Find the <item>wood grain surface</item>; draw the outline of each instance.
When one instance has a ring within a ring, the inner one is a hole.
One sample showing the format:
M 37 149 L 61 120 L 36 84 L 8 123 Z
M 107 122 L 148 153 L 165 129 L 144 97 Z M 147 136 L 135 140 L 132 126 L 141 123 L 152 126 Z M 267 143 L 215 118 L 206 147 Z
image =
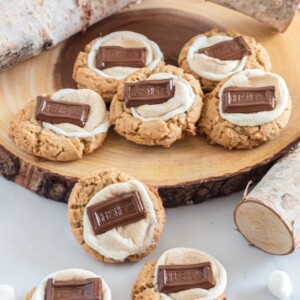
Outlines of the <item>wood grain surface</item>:
M 1 105 L 0 132 L 0 173 L 31 190 L 46 197 L 66 202 L 76 178 L 93 173 L 100 168 L 114 167 L 126 172 L 149 184 L 157 187 L 167 207 L 200 202 L 207 198 L 228 194 L 244 188 L 248 180 L 259 180 L 275 160 L 281 156 L 300 138 L 300 108 L 298 86 L 300 75 L 299 57 L 300 53 L 299 43 L 300 17 L 299 12 L 286 34 L 275 34 L 266 26 L 241 14 L 213 4 L 190 0 L 183 2 L 179 0 L 146 0 L 137 8 L 146 10 L 139 11 L 135 8 L 123 13 L 110 17 L 95 25 L 84 34 L 77 35 L 55 48 L 35 58 L 29 60 L 0 75 L 0 101 Z M 244 151 L 230 151 L 218 146 L 210 146 L 203 137 L 191 137 L 175 143 L 170 149 L 140 146 L 127 141 L 110 130 L 108 138 L 101 149 L 79 161 L 63 163 L 40 161 L 19 149 L 8 135 L 10 121 L 19 110 L 31 99 L 42 93 L 50 93 L 59 88 L 75 86 L 71 78 L 72 65 L 79 50 L 92 39 L 102 34 L 117 30 L 131 30 L 143 33 L 160 45 L 169 63 L 176 64 L 178 53 L 185 42 L 195 34 L 208 30 L 215 26 L 222 28 L 232 28 L 242 33 L 255 36 L 267 49 L 271 56 L 273 64 L 273 71 L 284 77 L 289 87 L 293 100 L 293 113 L 289 124 L 278 138 L 256 149 Z M 34 171 L 28 172 L 30 166 Z M 48 193 L 44 193 L 47 186 Z

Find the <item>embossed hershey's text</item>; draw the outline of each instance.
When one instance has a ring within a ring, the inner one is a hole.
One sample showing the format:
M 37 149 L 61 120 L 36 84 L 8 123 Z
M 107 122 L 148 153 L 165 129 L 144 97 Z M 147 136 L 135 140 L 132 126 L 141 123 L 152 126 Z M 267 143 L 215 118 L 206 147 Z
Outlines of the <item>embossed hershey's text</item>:
M 234 103 L 246 103 L 267 102 L 266 94 L 265 93 L 257 92 L 250 92 L 246 93 L 242 92 L 243 93 L 236 92 L 232 92 L 231 97 L 231 102 Z
M 234 42 L 229 42 L 221 47 L 217 45 L 209 51 L 211 51 L 211 56 L 217 57 L 221 57 L 232 53 L 233 52 L 241 51 L 241 47 L 239 43 L 232 41 Z
M 80 299 L 78 298 L 82 296 L 85 297 L 89 297 L 93 296 L 93 291 L 90 287 L 86 285 L 87 286 L 68 287 L 64 287 L 56 288 L 54 292 L 55 299 L 63 300 L 64 299 L 68 299 L 72 297 L 76 297 L 76 299 Z
M 166 89 L 165 87 L 153 86 L 136 86 L 131 88 L 130 93 L 132 97 L 139 97 L 156 96 L 162 96 L 166 95 Z
M 121 217 L 121 216 L 133 213 L 137 210 L 132 201 L 132 200 L 129 199 L 113 206 L 108 207 L 104 210 L 103 211 L 99 211 L 95 214 L 99 225 L 109 222 L 114 219 L 117 218 Z
M 197 270 L 182 270 L 178 271 L 172 270 L 167 271 L 167 283 L 177 282 L 196 281 L 202 280 L 205 276 L 204 271 L 204 269 L 202 269 Z
M 131 59 L 138 59 L 142 57 L 140 49 L 134 50 L 130 50 L 124 49 L 126 50 L 110 49 L 106 49 L 105 52 L 105 58 L 106 60 Z
M 59 103 L 52 103 L 54 102 L 48 103 L 46 102 L 45 106 L 43 110 L 44 112 L 52 114 L 61 115 L 66 115 L 70 114 L 74 117 L 81 117 L 82 113 L 82 108 L 78 106 L 65 106 Z

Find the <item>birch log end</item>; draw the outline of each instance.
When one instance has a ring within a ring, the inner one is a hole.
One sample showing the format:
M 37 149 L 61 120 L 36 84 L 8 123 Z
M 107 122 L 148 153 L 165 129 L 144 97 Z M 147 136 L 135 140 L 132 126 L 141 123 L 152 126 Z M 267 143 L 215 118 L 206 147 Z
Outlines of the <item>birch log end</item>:
M 235 191 L 243 189 L 250 179 L 258 181 L 278 158 L 299 139 L 300 118 L 300 101 L 294 101 L 291 121 L 279 137 L 256 149 L 244 151 L 229 151 L 217 146 L 209 145 L 203 137 L 195 136 L 176 142 L 171 148 L 149 147 L 133 144 L 118 135 L 111 129 L 105 142 L 100 149 L 78 161 L 66 163 L 58 163 L 38 160 L 17 147 L 8 135 L 10 122 L 18 111 L 39 94 L 52 92 L 62 87 L 75 87 L 72 78 L 72 69 L 77 54 L 89 41 L 102 34 L 119 30 L 132 30 L 145 34 L 160 45 L 168 63 L 175 64 L 182 46 L 193 36 L 217 26 L 235 29 L 244 34 L 253 35 L 269 50 L 275 71 L 286 79 L 293 100 L 297 100 L 299 87 L 300 65 L 294 62 L 300 57 L 299 39 L 300 17 L 296 19 L 290 30 L 284 35 L 271 35 L 266 26 L 240 14 L 234 19 L 235 12 L 219 6 L 194 0 L 188 0 L 189 5 L 183 6 L 181 0 L 145 0 L 138 6 L 146 10 L 132 10 L 111 16 L 92 26 L 83 34 L 77 34 L 62 44 L 16 66 L 6 72 L 0 73 L 0 174 L 34 192 L 48 198 L 67 203 L 69 193 L 78 177 L 90 175 L 101 168 L 116 168 L 128 173 L 150 185 L 157 187 L 166 207 L 174 207 L 180 205 L 198 203 L 208 198 L 227 195 Z M 166 8 L 152 8 L 162 5 Z M 212 21 L 208 20 L 207 15 Z
M 288 254 L 292 252 L 300 246 L 300 153 L 300 144 L 298 144 L 293 152 L 290 153 L 272 167 L 263 179 L 259 183 L 237 206 L 234 215 L 235 222 L 239 231 L 250 243 L 266 252 L 273 254 L 282 255 Z

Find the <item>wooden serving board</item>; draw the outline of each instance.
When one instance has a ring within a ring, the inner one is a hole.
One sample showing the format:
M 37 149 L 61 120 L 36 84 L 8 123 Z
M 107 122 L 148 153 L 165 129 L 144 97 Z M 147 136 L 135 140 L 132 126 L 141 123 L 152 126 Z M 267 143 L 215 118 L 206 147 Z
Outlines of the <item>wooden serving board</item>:
M 85 34 L 78 34 L 57 47 L 35 58 L 29 60 L 0 75 L 0 103 L 1 107 L 0 130 L 0 173 L 7 178 L 45 197 L 66 202 L 72 188 L 78 177 L 90 174 L 101 168 L 113 167 L 129 173 L 141 180 L 158 188 L 166 207 L 200 202 L 207 198 L 228 194 L 244 188 L 249 180 L 259 180 L 275 160 L 284 154 L 300 138 L 300 102 L 298 89 L 300 76 L 300 66 L 299 62 L 300 52 L 300 17 L 299 13 L 290 28 L 285 34 L 275 34 L 267 27 L 245 16 L 216 5 L 195 0 L 186 1 L 176 0 L 146 0 L 139 7 L 145 10 L 130 10 L 108 18 L 90 28 Z M 266 47 L 271 56 L 273 64 L 273 71 L 284 77 L 289 87 L 293 100 L 293 113 L 289 124 L 279 137 L 256 149 L 244 151 L 230 151 L 218 146 L 210 146 L 203 137 L 190 137 L 182 141 L 177 142 L 168 149 L 135 145 L 114 133 L 113 129 L 110 130 L 108 138 L 101 149 L 79 161 L 64 163 L 42 161 L 35 158 L 19 149 L 8 135 L 10 121 L 19 110 L 29 101 L 42 93 L 50 93 L 62 87 L 76 87 L 71 77 L 73 64 L 77 54 L 89 41 L 99 35 L 118 30 L 130 30 L 143 33 L 160 45 L 168 63 L 175 64 L 181 47 L 194 35 L 208 30 L 213 27 L 232 28 L 244 34 L 253 35 Z

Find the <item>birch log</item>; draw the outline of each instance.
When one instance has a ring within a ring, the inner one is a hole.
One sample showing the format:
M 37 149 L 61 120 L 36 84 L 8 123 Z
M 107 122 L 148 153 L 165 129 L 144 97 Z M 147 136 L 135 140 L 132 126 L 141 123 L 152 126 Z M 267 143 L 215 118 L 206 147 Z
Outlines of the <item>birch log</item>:
M 0 23 L 0 70 L 2 71 L 21 61 L 38 54 L 42 51 L 50 48 L 74 34 L 82 30 L 84 31 L 87 27 L 109 15 L 113 14 L 128 5 L 135 0 L 35 0 L 10 0 L 0 2 L 0 10 L 1 14 Z
M 286 31 L 295 15 L 299 4 L 299 0 L 207 0 L 233 9 L 253 17 L 259 21 L 268 25 L 280 32 Z
M 288 254 L 300 247 L 300 142 L 294 151 L 290 153 L 272 167 L 266 175 L 260 182 L 238 205 L 235 210 L 234 217 L 236 225 L 239 231 L 250 243 L 266 252 L 273 254 L 282 255 Z

